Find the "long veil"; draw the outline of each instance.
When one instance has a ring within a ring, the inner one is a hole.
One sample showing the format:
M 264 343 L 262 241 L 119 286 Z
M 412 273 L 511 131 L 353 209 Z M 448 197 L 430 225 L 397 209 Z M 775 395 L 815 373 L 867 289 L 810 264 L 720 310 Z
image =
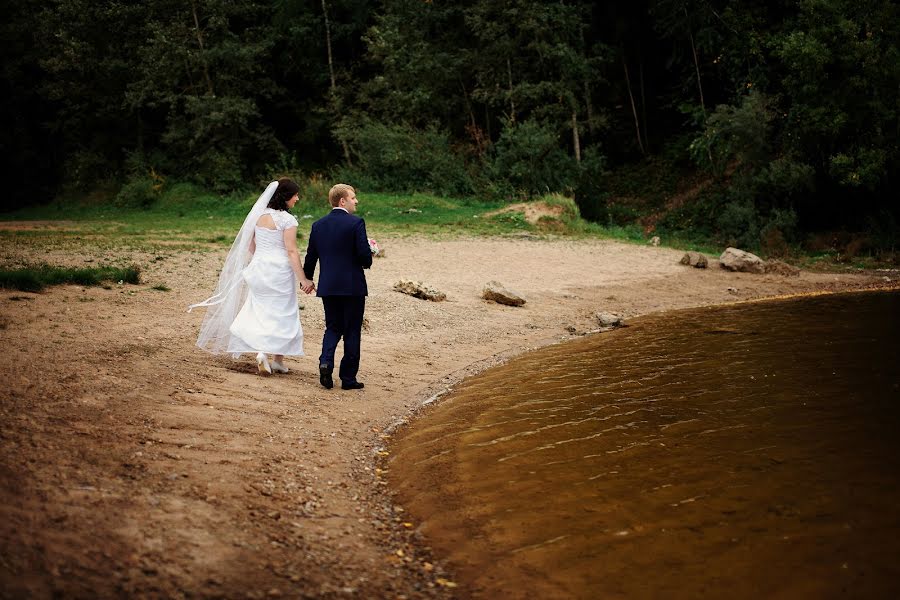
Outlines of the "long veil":
M 208 299 L 190 306 L 188 312 L 199 307 L 207 307 L 207 312 L 201 325 L 196 345 L 203 350 L 217 354 L 226 353 L 231 339 L 230 326 L 239 312 L 246 294 L 246 287 L 242 273 L 251 258 L 250 243 L 253 238 L 256 223 L 268 205 L 278 185 L 276 180 L 269 184 L 250 210 L 230 249 L 220 274 L 215 293 Z

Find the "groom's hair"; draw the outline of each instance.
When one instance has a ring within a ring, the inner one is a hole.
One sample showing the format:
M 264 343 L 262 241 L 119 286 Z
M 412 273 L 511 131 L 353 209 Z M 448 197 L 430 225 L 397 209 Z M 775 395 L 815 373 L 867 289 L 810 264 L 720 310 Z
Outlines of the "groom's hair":
M 329 201 L 332 207 L 337 207 L 342 199 L 347 196 L 351 192 L 355 192 L 354 188 L 347 184 L 342 184 L 340 183 L 333 186 L 329 192 Z
M 299 186 L 292 180 L 288 178 L 282 178 L 278 180 L 278 185 L 274 193 L 267 206 L 269 208 L 285 211 L 288 210 L 287 203 L 293 196 L 299 192 Z

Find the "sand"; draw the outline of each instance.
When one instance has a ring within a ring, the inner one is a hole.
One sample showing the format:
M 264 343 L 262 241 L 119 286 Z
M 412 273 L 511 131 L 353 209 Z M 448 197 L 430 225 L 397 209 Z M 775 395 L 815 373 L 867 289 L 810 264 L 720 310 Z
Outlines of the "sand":
M 454 587 L 453 572 L 394 503 L 379 466 L 392 429 L 460 379 L 526 351 L 597 330 L 597 311 L 614 312 L 628 319 L 662 311 L 778 296 L 896 285 L 897 272 L 802 272 L 799 277 L 729 273 L 713 261 L 705 271 L 678 264 L 683 251 L 609 241 L 517 238 L 430 239 L 377 237 L 387 253 L 370 270 L 360 380 L 367 384 L 363 391 L 325 390 L 318 385 L 317 360 L 324 323 L 320 299 L 301 295 L 306 357 L 286 360 L 290 374 L 261 377 L 250 355 L 238 360 L 201 353 L 193 345 L 203 313 L 184 310 L 211 292 L 226 249 L 134 251 L 111 250 L 84 239 L 75 251 L 69 243 L 41 249 L 40 261 L 85 266 L 113 258 L 142 265 L 146 284 L 88 288 L 63 285 L 38 294 L 0 290 L 0 342 L 3 350 L 0 431 L 0 597 L 321 597 L 400 598 L 465 596 L 465 587 Z M 400 294 L 391 288 L 400 279 L 419 280 L 447 294 L 447 301 L 435 303 Z M 481 300 L 485 282 L 497 280 L 528 300 L 520 309 Z M 13 264 L 34 254 L 36 246 L 16 247 L 11 236 L 0 245 L 2 264 Z M 150 289 L 163 282 L 171 291 Z

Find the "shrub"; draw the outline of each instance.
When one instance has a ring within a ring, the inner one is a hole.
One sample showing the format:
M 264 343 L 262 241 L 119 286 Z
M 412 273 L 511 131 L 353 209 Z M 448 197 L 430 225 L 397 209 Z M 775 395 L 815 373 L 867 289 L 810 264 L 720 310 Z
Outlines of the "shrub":
M 581 215 L 586 219 L 595 222 L 606 223 L 609 217 L 609 213 L 606 200 L 607 194 L 604 184 L 606 177 L 606 158 L 594 148 L 587 148 L 584 153 L 578 174 L 578 178 L 574 196 Z
M 488 154 L 488 173 L 494 182 L 492 191 L 503 193 L 505 187 L 505 196 L 513 195 L 528 198 L 548 193 L 572 191 L 577 184 L 578 176 L 577 162 L 560 148 L 557 133 L 548 126 L 531 120 L 517 124 L 507 123 L 502 132 L 499 139 Z
M 119 191 L 113 201 L 116 206 L 130 208 L 148 208 L 154 204 L 160 198 L 161 192 L 163 186 L 161 178 L 152 173 L 148 176 L 139 176 L 132 178 L 125 183 Z
M 814 190 L 815 176 L 815 170 L 810 165 L 784 157 L 779 157 L 754 172 L 751 179 L 748 183 L 754 188 L 760 207 L 764 210 L 787 206 L 795 199 L 803 196 Z
M 353 164 L 344 166 L 335 171 L 336 178 L 365 189 L 402 192 L 430 192 L 442 195 L 470 195 L 474 192 L 471 179 L 462 156 L 452 148 L 447 133 L 434 127 L 419 129 L 403 124 L 387 124 L 367 119 L 347 120 L 334 130 L 335 136 L 346 141 L 350 145 Z
M 719 234 L 727 245 L 745 248 L 755 248 L 759 242 L 759 220 L 753 203 L 741 200 L 736 200 L 726 204 L 716 221 L 719 230 Z
M 728 166 L 733 165 L 750 168 L 765 160 L 769 151 L 769 141 L 770 125 L 773 117 L 766 98 L 763 94 L 755 92 L 743 97 L 739 106 L 719 105 L 709 117 L 701 134 L 692 141 L 689 150 L 695 162 L 718 176 L 724 175 Z
M 112 179 L 110 166 L 107 158 L 97 152 L 89 150 L 80 150 L 71 154 L 66 160 L 64 170 L 67 183 L 77 191 L 87 191 L 102 181 Z

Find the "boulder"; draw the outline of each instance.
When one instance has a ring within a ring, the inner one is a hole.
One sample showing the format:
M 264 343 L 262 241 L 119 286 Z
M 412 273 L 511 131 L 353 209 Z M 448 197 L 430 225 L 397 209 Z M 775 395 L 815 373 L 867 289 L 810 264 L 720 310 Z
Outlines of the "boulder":
M 692 266 L 696 268 L 707 268 L 708 264 L 708 260 L 702 253 L 690 251 L 690 252 L 685 253 L 680 262 L 682 264 Z
M 410 280 L 401 280 L 394 284 L 393 289 L 396 291 L 418 298 L 438 302 L 446 299 L 446 294 L 422 282 L 417 282 Z
M 526 300 L 516 293 L 506 289 L 501 283 L 494 281 L 489 281 L 484 287 L 482 295 L 483 299 L 510 306 L 521 306 L 525 304 Z
M 765 272 L 763 259 L 751 253 L 731 247 L 728 247 L 722 254 L 719 259 L 721 267 L 727 270 L 760 274 Z
M 799 269 L 779 260 L 771 259 L 764 262 L 764 270 L 768 275 L 769 273 L 788 277 L 799 276 L 800 272 Z

